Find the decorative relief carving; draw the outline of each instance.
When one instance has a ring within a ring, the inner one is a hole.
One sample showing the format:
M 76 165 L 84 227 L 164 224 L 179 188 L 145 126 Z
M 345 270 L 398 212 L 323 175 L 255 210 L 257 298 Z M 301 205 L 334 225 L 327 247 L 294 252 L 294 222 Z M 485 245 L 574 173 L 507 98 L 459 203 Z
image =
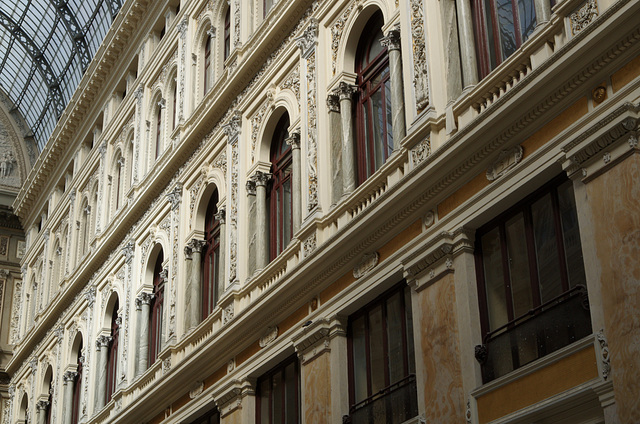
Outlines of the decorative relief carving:
M 492 164 L 486 172 L 486 176 L 489 181 L 494 181 L 503 175 L 520 162 L 523 156 L 523 148 L 518 145 L 510 149 L 504 150 L 500 152 L 496 161 Z
M 592 98 L 596 104 L 602 103 L 606 98 L 606 88 L 603 86 L 599 86 L 592 90 Z
M 334 76 L 336 72 L 337 60 L 337 54 L 341 38 L 345 28 L 345 24 L 353 9 L 357 2 L 350 2 L 345 10 L 338 20 L 334 24 L 331 29 L 331 35 L 332 39 L 331 43 L 332 61 L 332 73 Z
M 171 357 L 168 357 L 162 361 L 162 371 L 163 375 L 169 372 L 171 368 Z
M 240 133 L 241 123 L 241 115 L 239 111 L 234 111 L 228 123 L 222 127 L 228 138 L 228 143 L 231 149 L 231 165 L 230 209 L 230 250 L 229 255 L 230 259 L 229 270 L 229 282 L 235 282 L 237 275 L 237 218 L 238 196 L 238 170 L 239 166 L 238 151 L 238 138 Z
M 424 28 L 424 17 L 423 2 L 420 0 L 411 0 L 410 4 L 411 8 L 411 24 L 412 46 L 414 65 L 414 77 L 413 82 L 416 98 L 416 107 L 419 111 L 423 109 L 429 104 L 429 91 L 428 72 L 426 44 Z
M 227 172 L 227 156 L 226 151 L 223 150 L 223 151 L 216 156 L 212 163 L 212 167 L 218 169 L 222 171 L 225 176 Z
M 239 0 L 235 0 L 234 5 L 234 42 L 233 44 L 235 48 L 241 48 L 240 37 L 240 25 L 241 17 L 240 2 Z
M 433 210 L 429 210 L 425 215 L 423 221 L 426 228 L 428 228 L 434 224 L 435 222 L 435 217 L 436 219 L 435 213 Z
M 423 162 L 424 162 L 431 152 L 430 140 L 429 138 L 425 138 L 418 143 L 411 151 L 411 156 L 413 163 L 414 167 Z
M 594 18 L 598 16 L 598 9 L 596 0 L 587 0 L 583 6 L 575 12 L 570 15 L 571 27 L 572 35 L 576 36 L 575 35 L 581 31 L 588 25 L 592 22 Z
M 180 34 L 180 55 L 179 70 L 180 76 L 178 93 L 179 99 L 179 106 L 178 121 L 183 124 L 184 118 L 185 76 L 186 52 L 187 48 L 186 43 L 186 38 L 188 26 L 188 16 L 184 16 L 183 20 L 180 23 L 177 28 Z
M 622 137 L 630 133 L 631 136 L 635 137 L 634 131 L 636 131 L 637 119 L 632 117 L 627 117 L 604 134 L 576 153 L 571 158 L 572 162 L 577 165 L 581 165 L 592 157 L 597 154 Z M 567 151 L 575 145 L 573 143 L 563 148 L 563 151 Z M 587 133 L 591 133 L 590 129 Z
M 292 91 L 295 95 L 298 102 L 299 107 L 300 105 L 300 74 L 299 69 L 296 65 L 296 67 L 285 79 L 280 87 L 282 89 L 288 89 Z
M 278 335 L 278 327 L 276 326 L 271 326 L 273 327 L 268 327 L 266 333 L 260 338 L 259 343 L 260 348 L 264 348 L 275 341 Z
M 317 247 L 317 243 L 316 234 L 314 233 L 303 241 L 303 256 L 306 257 L 312 253 L 316 248 Z
M 202 381 L 198 381 L 190 391 L 189 394 L 190 399 L 194 399 L 202 393 L 204 389 L 204 384 Z
M 19 338 L 20 316 L 20 310 L 22 291 L 22 281 L 19 280 L 15 282 L 15 289 L 13 294 L 12 315 L 11 319 L 10 342 L 12 344 L 17 344 Z
M 255 154 L 260 127 L 263 119 L 269 107 L 269 103 L 265 102 L 258 111 L 251 119 L 251 164 L 255 163 Z
M 610 361 L 610 356 L 609 352 L 608 343 L 604 334 L 604 330 L 601 329 L 597 334 L 596 338 L 600 346 L 602 361 L 601 372 L 602 370 L 602 376 L 604 380 L 607 380 L 611 370 Z
M 378 252 L 369 253 L 364 255 L 361 260 L 359 264 L 354 268 L 353 272 L 353 276 L 357 279 L 367 274 L 371 270 L 378 264 L 379 256 Z
M 229 360 L 227 366 L 227 373 L 231 373 L 235 368 L 235 359 L 233 358 Z
M 171 192 L 169 192 L 166 196 L 169 201 L 171 204 L 171 209 L 174 210 L 179 207 L 181 203 L 182 191 L 182 184 L 178 183 Z
M 225 307 L 223 311 L 223 325 L 227 324 L 227 323 L 233 319 L 234 315 L 234 305 L 235 304 L 231 303 Z

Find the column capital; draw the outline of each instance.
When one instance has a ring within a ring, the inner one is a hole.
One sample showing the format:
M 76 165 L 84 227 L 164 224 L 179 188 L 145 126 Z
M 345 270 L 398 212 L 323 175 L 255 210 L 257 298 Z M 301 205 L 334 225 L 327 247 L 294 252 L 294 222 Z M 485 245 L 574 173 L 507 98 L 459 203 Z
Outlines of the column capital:
M 336 112 L 336 113 L 340 112 L 339 100 L 339 96 L 335 93 L 329 93 L 327 97 L 327 105 L 329 112 Z
M 137 296 L 135 300 L 136 304 L 136 308 L 137 308 L 143 304 L 149 305 L 154 297 L 154 293 L 142 292 Z
M 65 384 L 68 382 L 73 382 L 77 376 L 79 374 L 75 371 L 66 371 L 63 375 L 63 379 Z
M 340 101 L 347 100 L 351 101 L 354 93 L 356 92 L 357 86 L 348 83 L 343 81 L 339 83 L 337 88 L 334 91 L 335 94 L 339 96 Z
M 225 223 L 226 215 L 226 209 L 222 207 L 218 209 L 218 211 L 214 214 L 215 218 L 220 224 L 224 224 Z
M 300 131 L 301 130 L 297 129 L 291 133 L 289 137 L 285 139 L 285 141 L 287 145 L 291 146 L 292 149 L 299 149 L 300 147 Z
M 260 186 L 265 187 L 267 184 L 272 175 L 269 173 L 262 172 L 257 170 L 253 176 L 253 178 L 255 181 L 256 186 Z
M 395 28 L 388 31 L 386 35 L 380 40 L 382 46 L 387 47 L 388 50 L 400 50 L 401 44 L 400 32 L 399 28 Z
M 102 335 L 98 337 L 96 341 L 96 346 L 98 350 L 103 347 L 108 347 L 109 343 L 111 342 L 112 338 L 111 336 Z
M 251 196 L 255 196 L 256 194 L 256 181 L 251 178 L 247 180 L 246 185 L 247 194 Z
M 41 400 L 37 402 L 36 406 L 39 411 L 43 411 L 47 409 L 49 407 L 50 403 L 48 400 Z
M 193 238 L 187 244 L 184 249 L 186 259 L 192 259 L 194 253 L 201 253 L 204 246 L 206 245 L 206 241 Z

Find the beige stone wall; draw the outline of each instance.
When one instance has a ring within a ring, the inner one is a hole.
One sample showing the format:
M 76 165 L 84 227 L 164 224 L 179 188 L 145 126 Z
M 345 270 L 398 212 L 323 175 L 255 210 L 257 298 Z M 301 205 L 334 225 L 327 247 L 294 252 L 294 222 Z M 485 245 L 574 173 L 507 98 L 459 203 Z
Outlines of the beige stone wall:
M 605 334 L 608 340 L 611 357 L 612 375 L 618 412 L 621 423 L 640 422 L 640 330 L 640 263 L 638 259 L 640 255 L 640 155 L 634 154 L 587 184 L 587 196 L 593 218 L 597 258 L 601 272 L 601 288 L 605 327 Z
M 304 422 L 308 424 L 315 423 L 323 423 L 336 422 L 331 417 L 331 377 L 330 352 L 325 352 L 302 366 L 302 376 L 301 374 L 303 397 L 304 401 L 302 414 L 304 418 Z
M 425 413 L 427 422 L 450 423 L 457 423 L 464 422 L 464 395 L 460 365 L 460 351 L 458 341 L 458 325 L 456 315 L 451 312 L 455 310 L 455 291 L 453 274 L 447 274 L 443 278 L 418 293 L 422 312 L 420 325 L 421 331 L 421 354 L 415 361 L 423 361 L 425 379 L 424 396 L 426 408 Z

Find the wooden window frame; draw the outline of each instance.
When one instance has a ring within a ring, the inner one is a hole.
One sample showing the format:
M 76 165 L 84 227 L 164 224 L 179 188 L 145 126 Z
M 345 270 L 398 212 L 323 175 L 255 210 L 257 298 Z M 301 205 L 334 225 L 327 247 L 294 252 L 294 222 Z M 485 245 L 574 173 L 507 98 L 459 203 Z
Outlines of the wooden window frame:
M 270 423 L 263 423 L 261 419 L 261 383 L 268 379 L 271 383 L 273 378 L 276 374 L 281 374 L 283 384 L 285 380 L 285 371 L 286 367 L 293 363 L 296 377 L 296 403 L 295 401 L 296 408 L 297 424 L 301 422 L 301 407 L 300 403 L 301 399 L 300 372 L 300 365 L 296 355 L 292 355 L 267 372 L 258 379 L 256 385 L 256 424 L 272 424 Z M 285 404 L 286 396 L 286 384 L 281 385 L 282 392 L 281 396 L 282 400 L 282 412 L 283 416 L 280 422 L 285 422 L 286 412 Z M 271 411 L 273 406 L 272 403 L 272 399 L 273 391 L 270 391 L 269 398 L 269 405 L 270 411 L 269 416 L 271 421 L 273 417 Z M 286 423 L 289 424 L 295 424 L 293 423 Z
M 74 384 L 72 398 L 72 414 L 71 424 L 78 424 L 80 417 L 80 407 L 81 405 L 80 398 L 82 390 L 83 367 L 82 362 L 82 350 L 83 346 L 81 341 L 78 349 L 76 375 L 74 379 Z
M 270 215 L 270 260 L 275 259 L 288 245 L 291 239 L 286 240 L 284 233 L 284 213 L 285 208 L 289 208 L 289 232 L 293 237 L 293 193 L 292 191 L 289 205 L 284 204 L 284 184 L 289 183 L 292 190 L 292 177 L 293 173 L 292 152 L 291 146 L 282 147 L 284 146 L 288 137 L 289 116 L 285 113 L 278 122 L 274 131 L 271 147 L 270 157 L 271 161 L 271 172 L 272 176 L 268 187 Z M 285 175 L 285 169 L 290 169 L 289 173 Z
M 209 75 L 211 64 L 211 47 L 212 39 L 209 34 L 205 42 L 204 59 L 204 75 L 203 73 L 204 81 L 203 86 L 204 88 L 203 95 L 206 95 L 209 89 L 209 80 L 210 76 Z
M 153 364 L 157 359 L 162 346 L 163 314 L 164 292 L 164 281 L 160 275 L 162 269 L 163 253 L 161 250 L 156 260 L 153 276 L 153 290 L 154 296 L 151 302 L 150 312 L 151 316 L 149 322 L 150 322 L 149 341 L 149 365 Z
M 226 61 L 230 54 L 231 48 L 231 30 L 230 17 L 231 7 L 227 7 L 225 14 L 224 23 L 224 36 L 223 43 L 224 41 L 223 52 L 223 60 Z
M 160 150 L 162 130 L 162 108 L 159 104 L 157 107 L 156 126 L 156 132 L 155 155 L 156 161 L 159 157 L 161 152 Z
M 111 340 L 109 341 L 108 348 L 107 371 L 105 398 L 105 404 L 110 402 L 117 385 L 117 364 L 118 358 L 119 336 L 118 314 L 119 302 L 117 299 L 112 311 L 111 328 L 111 334 L 110 332 Z
M 393 136 L 387 130 L 387 116 L 388 112 L 386 109 L 387 93 L 385 89 L 385 84 L 390 81 L 388 49 L 383 46 L 379 54 L 373 58 L 368 58 L 374 43 L 380 43 L 375 36 L 384 23 L 382 13 L 377 13 L 369 19 L 362 33 L 356 53 L 356 71 L 357 77 L 356 82 L 358 86 L 357 97 L 355 104 L 357 142 L 358 183 L 361 184 L 377 171 L 375 160 L 375 141 L 373 136 L 367 140 L 367 131 L 373 135 L 373 122 L 365 123 L 365 107 L 369 113 L 369 117 L 373 115 L 371 96 L 380 90 L 383 110 L 382 117 L 382 135 L 383 143 L 388 144 L 388 139 Z M 382 146 L 383 164 L 388 159 L 389 153 L 385 145 Z M 386 68 L 387 73 L 380 81 L 374 84 L 375 78 L 383 74 Z
M 217 190 L 211 196 L 207 209 L 205 219 L 205 247 L 202 256 L 202 320 L 206 319 L 214 310 L 218 300 L 218 286 L 220 282 L 218 280 L 219 275 L 215 271 L 217 262 L 221 262 L 217 265 L 222 266 L 220 255 L 220 224 L 216 217 L 217 209 L 218 195 Z M 211 258 L 211 264 L 212 270 L 209 270 L 209 258 Z M 211 275 L 211 280 L 208 276 Z

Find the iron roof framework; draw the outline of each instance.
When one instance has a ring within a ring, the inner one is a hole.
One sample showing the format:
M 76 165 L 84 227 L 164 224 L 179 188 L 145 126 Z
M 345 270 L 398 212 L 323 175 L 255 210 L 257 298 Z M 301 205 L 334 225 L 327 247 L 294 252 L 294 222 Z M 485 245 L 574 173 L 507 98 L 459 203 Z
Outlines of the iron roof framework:
M 57 122 L 79 83 L 92 58 L 95 54 L 120 8 L 123 0 L 0 0 L 0 87 L 13 102 L 13 107 L 19 111 L 30 127 L 38 147 L 42 151 Z

